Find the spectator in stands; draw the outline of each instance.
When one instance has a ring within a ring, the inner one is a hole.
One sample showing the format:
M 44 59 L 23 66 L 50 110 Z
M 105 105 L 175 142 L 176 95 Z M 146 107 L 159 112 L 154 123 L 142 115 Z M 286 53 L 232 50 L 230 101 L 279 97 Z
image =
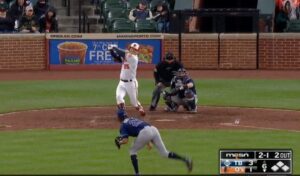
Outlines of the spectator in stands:
M 11 7 L 9 11 L 9 16 L 14 20 L 15 24 L 15 29 L 17 30 L 19 26 L 19 21 L 23 14 L 24 14 L 26 6 L 25 0 L 16 0 L 14 4 Z
M 275 22 L 275 27 L 277 32 L 285 32 L 288 26 L 289 20 L 290 4 L 288 3 L 286 3 L 284 7 L 280 9 L 276 17 Z
M 58 23 L 56 17 L 56 12 L 54 8 L 49 8 L 47 12 L 39 19 L 39 32 L 42 33 L 53 33 L 58 32 Z
M 129 19 L 134 22 L 138 21 L 139 20 L 151 20 L 152 18 L 152 13 L 147 7 L 147 1 L 145 0 L 141 0 L 136 8 L 131 10 L 129 14 Z
M 38 31 L 38 23 L 36 18 L 34 14 L 33 7 L 31 6 L 27 6 L 25 12 L 25 14 L 21 17 L 19 31 L 23 33 L 37 33 Z
M 169 28 L 170 20 L 169 22 L 170 15 L 169 10 L 166 4 L 162 2 L 160 2 L 156 7 L 153 14 L 154 17 L 153 18 L 157 23 L 157 31 L 160 32 L 169 32 Z
M 34 13 L 37 19 L 38 19 L 43 15 L 44 15 L 50 6 L 49 5 L 46 1 L 47 0 L 38 0 L 34 7 Z
M 14 22 L 12 18 L 11 19 L 9 15 L 8 14 L 8 4 L 6 2 L 2 1 L 1 3 L 0 1 L 0 33 L 8 33 L 13 32 L 14 26 Z

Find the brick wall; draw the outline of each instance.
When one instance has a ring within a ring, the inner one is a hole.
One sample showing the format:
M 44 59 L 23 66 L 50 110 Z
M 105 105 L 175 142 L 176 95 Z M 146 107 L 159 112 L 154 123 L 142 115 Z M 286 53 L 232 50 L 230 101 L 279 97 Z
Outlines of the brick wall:
M 260 60 L 259 61 L 260 69 L 300 69 L 300 34 L 298 33 L 288 33 L 280 34 L 267 33 L 263 34 L 260 34 L 259 45 L 259 56 Z
M 220 63 L 219 67 L 222 69 L 256 69 L 257 61 L 256 63 L 257 54 L 256 49 L 257 35 L 255 34 L 220 34 Z
M 7 70 L 41 70 L 46 69 L 46 64 L 45 35 L 39 34 L 0 34 L 0 71 Z
M 182 37 L 182 56 L 183 54 L 182 62 L 186 68 L 191 69 L 214 69 L 218 68 L 218 34 L 183 34 Z M 174 52 L 174 53 L 178 58 L 178 44 L 177 35 L 175 34 L 168 34 L 164 36 L 164 43 L 163 41 L 164 50 L 166 51 L 170 50 Z
M 191 69 L 255 69 L 257 64 L 256 61 L 256 34 L 182 34 L 182 61 L 186 68 Z M 45 34 L 0 34 L 0 71 L 11 70 L 45 70 L 47 67 L 46 55 L 47 57 L 45 38 Z M 267 33 L 259 35 L 259 69 L 295 69 L 300 70 L 300 33 L 285 33 L 281 34 L 271 33 Z M 165 34 L 163 38 L 163 50 L 165 51 L 172 50 L 178 58 L 178 40 L 176 34 Z

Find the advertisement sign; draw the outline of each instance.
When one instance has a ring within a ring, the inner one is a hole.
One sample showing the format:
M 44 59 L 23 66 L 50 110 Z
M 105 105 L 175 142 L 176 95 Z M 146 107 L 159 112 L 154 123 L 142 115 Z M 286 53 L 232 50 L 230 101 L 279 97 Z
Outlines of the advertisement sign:
M 108 50 L 108 45 L 113 44 L 117 46 L 122 49 L 127 49 L 130 44 L 134 42 L 140 44 L 139 63 L 148 64 L 155 64 L 160 61 L 161 53 L 161 39 L 89 39 L 91 38 L 86 39 L 83 37 L 79 39 L 66 38 L 64 39 L 59 39 L 55 38 L 49 40 L 49 49 L 50 53 L 49 60 L 50 65 L 90 65 L 111 64 L 115 64 Z

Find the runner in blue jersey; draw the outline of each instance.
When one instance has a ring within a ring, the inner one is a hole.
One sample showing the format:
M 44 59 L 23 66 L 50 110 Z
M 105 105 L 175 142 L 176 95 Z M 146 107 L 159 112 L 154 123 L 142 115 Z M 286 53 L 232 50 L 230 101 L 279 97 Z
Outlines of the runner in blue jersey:
M 188 172 L 192 171 L 193 164 L 191 158 L 183 157 L 173 152 L 168 151 L 165 146 L 162 140 L 159 132 L 157 128 L 142 120 L 132 117 L 128 117 L 126 113 L 123 109 L 119 109 L 117 113 L 119 120 L 121 124 L 120 129 L 120 136 L 116 137 L 115 143 L 119 149 L 121 145 L 128 143 L 128 137 L 137 137 L 130 149 L 130 155 L 133 167 L 136 175 L 139 175 L 139 170 L 137 156 L 137 152 L 145 146 L 147 145 L 148 149 L 152 149 L 152 143 L 157 148 L 161 156 L 172 159 L 176 159 L 184 162 L 188 168 Z

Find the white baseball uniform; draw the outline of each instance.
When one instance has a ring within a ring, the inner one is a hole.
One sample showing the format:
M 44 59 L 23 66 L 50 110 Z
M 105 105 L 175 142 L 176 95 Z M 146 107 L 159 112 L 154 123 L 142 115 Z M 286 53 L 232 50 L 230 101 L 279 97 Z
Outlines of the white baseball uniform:
M 120 80 L 116 90 L 116 96 L 117 104 L 125 103 L 124 97 L 125 97 L 127 92 L 130 99 L 131 103 L 135 108 L 139 108 L 141 106 L 140 103 L 137 98 L 138 96 L 138 82 L 136 78 L 136 75 L 138 63 L 138 56 L 127 51 L 125 51 L 125 57 L 122 63 L 122 66 L 120 76 Z

